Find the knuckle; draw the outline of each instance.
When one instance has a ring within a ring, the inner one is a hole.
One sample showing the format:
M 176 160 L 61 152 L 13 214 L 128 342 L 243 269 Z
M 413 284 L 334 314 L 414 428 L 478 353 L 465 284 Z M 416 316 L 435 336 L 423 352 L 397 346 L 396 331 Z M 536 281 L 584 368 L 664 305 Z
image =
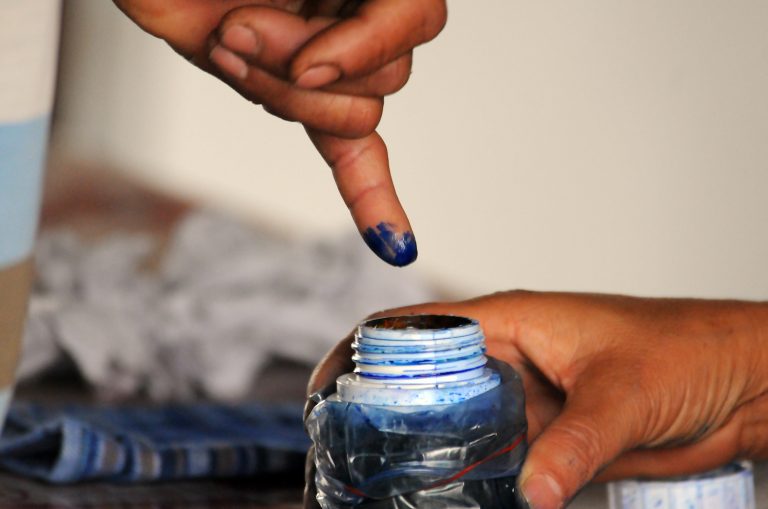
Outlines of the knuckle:
M 366 62 L 360 62 L 355 69 L 350 69 L 350 73 L 353 75 L 358 75 L 367 68 L 379 68 L 385 65 L 390 57 L 390 49 L 386 38 L 382 37 L 371 39 L 368 43 L 368 52 L 369 56 Z
M 251 26 L 254 28 L 274 20 L 274 15 L 282 13 L 297 13 L 303 0 L 262 0 L 258 5 L 243 5 L 227 11 L 221 18 L 219 29 L 220 32 L 230 26 L 237 24 L 241 24 Z M 265 14 L 272 16 L 264 17 Z M 261 19 L 258 15 L 262 15 Z
M 298 120 L 288 113 L 289 112 L 282 108 L 277 104 L 273 103 L 263 103 L 262 107 L 265 111 L 271 115 L 286 121 L 291 122 L 295 122 Z
M 356 100 L 351 102 L 343 119 L 339 130 L 341 135 L 345 135 L 354 138 L 362 138 L 369 135 L 374 132 L 381 118 L 383 110 L 383 102 L 379 99 L 371 99 L 367 98 Z
M 306 126 L 322 133 L 348 139 L 364 138 L 374 132 L 381 118 L 383 106 L 383 101 L 379 98 L 346 95 L 342 93 L 334 93 L 330 98 L 323 98 L 323 102 L 316 104 L 311 108 L 302 108 L 296 105 L 292 109 L 294 115 L 290 115 L 292 120 L 297 120 Z M 279 101 L 275 101 L 272 105 L 276 106 Z
M 739 430 L 736 435 L 733 447 L 733 450 L 738 451 L 738 456 L 753 457 L 760 450 L 754 436 L 747 427 L 741 425 Z
M 424 16 L 422 20 L 421 30 L 422 40 L 427 41 L 432 40 L 440 33 L 447 23 L 447 6 L 445 0 L 434 0 L 430 2 L 426 2 L 426 7 Z
M 343 173 L 348 169 L 354 168 L 357 162 L 371 149 L 371 145 L 367 143 L 353 150 L 345 151 L 337 157 L 329 161 L 329 164 L 335 173 Z M 358 193 L 357 197 L 352 199 L 347 202 L 347 206 L 352 209 L 355 205 L 355 201 L 359 201 L 360 193 Z
M 495 292 L 494 295 L 507 296 L 511 298 L 524 298 L 529 297 L 535 294 L 536 292 L 527 289 L 515 288 L 517 289 L 506 290 Z
M 232 9 L 223 15 L 219 26 L 221 30 L 226 28 L 235 24 L 250 24 L 254 17 L 270 7 L 255 5 L 247 5 Z
M 764 443 L 765 437 L 762 437 L 762 440 L 758 440 L 756 435 L 753 433 L 742 433 L 740 438 L 738 447 L 735 450 L 739 452 L 738 456 L 741 457 L 755 459 L 760 459 L 766 457 L 767 453 Z
M 348 208 L 354 215 L 357 211 L 367 198 L 373 195 L 378 191 L 382 191 L 384 186 L 380 182 L 361 189 L 359 191 L 353 198 L 347 200 L 347 204 Z
M 220 35 L 228 28 L 234 25 L 243 23 L 249 16 L 251 7 L 239 7 L 228 12 L 222 17 L 218 28 L 218 32 Z
M 305 2 L 305 0 L 269 0 L 267 4 L 275 8 L 294 13 L 298 13 L 301 9 Z
M 755 459 L 762 459 L 768 457 L 768 433 L 765 426 L 765 418 L 762 411 L 759 416 L 752 407 L 756 403 L 752 403 L 745 406 L 742 411 L 738 412 L 734 417 L 736 431 L 733 447 L 739 457 Z
M 245 93 L 241 93 L 241 94 L 247 101 L 256 106 L 263 106 L 261 99 L 252 95 Z
M 147 0 L 115 0 L 116 5 L 128 16 L 136 23 L 145 30 L 159 37 L 162 32 L 161 28 L 165 19 L 171 14 L 171 10 L 162 3 L 154 2 Z
M 380 95 L 387 95 L 398 91 L 404 87 L 410 79 L 412 64 L 412 54 L 409 53 L 407 56 L 399 59 L 394 62 L 390 72 L 384 92 Z

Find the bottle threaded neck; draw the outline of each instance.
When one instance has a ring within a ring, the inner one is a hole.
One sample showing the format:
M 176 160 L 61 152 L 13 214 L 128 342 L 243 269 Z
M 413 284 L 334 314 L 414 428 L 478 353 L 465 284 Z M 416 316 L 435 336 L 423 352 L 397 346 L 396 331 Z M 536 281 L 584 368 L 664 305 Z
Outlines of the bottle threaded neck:
M 471 318 L 446 315 L 409 315 L 373 319 L 362 323 L 358 328 L 353 345 L 354 353 L 352 359 L 356 366 L 354 373 L 342 376 L 337 383 L 339 395 L 342 400 L 384 405 L 399 405 L 449 404 L 462 401 L 495 387 L 499 382 L 498 374 L 486 368 L 485 339 L 479 323 Z

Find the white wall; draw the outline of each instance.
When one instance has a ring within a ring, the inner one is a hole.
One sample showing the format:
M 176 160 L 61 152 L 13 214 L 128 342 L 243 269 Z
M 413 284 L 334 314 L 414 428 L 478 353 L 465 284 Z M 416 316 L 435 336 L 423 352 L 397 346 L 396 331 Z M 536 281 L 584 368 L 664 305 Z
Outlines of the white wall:
M 515 287 L 655 294 L 768 298 L 768 1 L 721 2 L 709 0 L 618 2 L 606 0 L 538 2 L 456 0 L 449 3 L 451 20 L 440 39 L 416 52 L 414 77 L 404 91 L 388 100 L 381 132 L 389 142 L 395 180 L 419 240 L 420 258 L 415 266 L 465 295 Z M 69 0 L 69 31 L 58 137 L 62 151 L 70 156 L 102 160 L 250 216 L 265 217 L 294 234 L 334 235 L 353 228 L 329 174 L 298 126 L 277 121 L 183 61 L 168 48 L 132 27 L 108 2 Z

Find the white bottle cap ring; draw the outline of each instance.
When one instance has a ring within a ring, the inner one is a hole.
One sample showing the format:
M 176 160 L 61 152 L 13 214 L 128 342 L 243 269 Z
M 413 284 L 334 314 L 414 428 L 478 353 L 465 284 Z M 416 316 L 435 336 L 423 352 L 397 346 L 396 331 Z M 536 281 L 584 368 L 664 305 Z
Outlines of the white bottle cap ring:
M 352 358 L 356 365 L 354 372 L 344 375 L 337 380 L 337 397 L 344 401 L 375 405 L 398 406 L 440 405 L 457 403 L 479 395 L 499 385 L 500 381 L 498 373 L 486 367 L 485 339 L 478 322 L 468 318 L 444 315 L 413 315 L 369 320 L 359 326 L 352 346 L 355 352 Z

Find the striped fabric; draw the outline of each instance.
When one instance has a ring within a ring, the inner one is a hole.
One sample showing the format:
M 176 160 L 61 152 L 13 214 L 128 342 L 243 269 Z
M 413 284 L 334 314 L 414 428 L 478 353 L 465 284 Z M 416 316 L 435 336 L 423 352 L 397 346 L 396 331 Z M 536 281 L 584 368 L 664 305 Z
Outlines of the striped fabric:
M 90 480 L 134 482 L 199 478 L 218 478 L 246 476 L 269 473 L 294 473 L 301 476 L 309 441 L 302 424 L 302 409 L 295 405 L 265 405 L 253 403 L 235 406 L 203 404 L 139 407 L 69 406 L 54 408 L 28 403 L 15 403 L 10 410 L 0 444 L 0 466 L 18 474 L 56 483 L 71 483 Z

